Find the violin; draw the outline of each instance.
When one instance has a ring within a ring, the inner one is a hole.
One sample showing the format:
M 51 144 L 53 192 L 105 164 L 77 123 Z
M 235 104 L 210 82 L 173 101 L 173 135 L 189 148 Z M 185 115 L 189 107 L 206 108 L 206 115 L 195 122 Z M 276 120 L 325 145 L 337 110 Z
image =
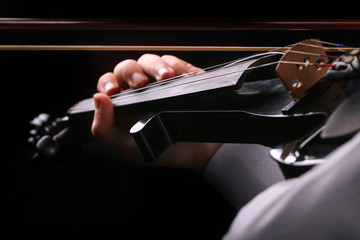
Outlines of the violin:
M 120 116 L 135 115 L 145 116 L 132 127 L 130 131 L 137 143 L 146 161 L 156 161 L 163 151 L 176 142 L 184 141 L 195 142 L 247 143 L 261 144 L 271 148 L 270 156 L 279 163 L 286 177 L 293 177 L 301 174 L 316 165 L 321 164 L 329 153 L 352 137 L 360 128 L 360 112 L 357 107 L 360 102 L 360 50 L 356 48 L 334 47 L 332 43 L 324 42 L 317 39 L 309 39 L 281 48 L 276 48 L 205 69 L 204 72 L 194 72 L 151 84 L 139 89 L 129 89 L 111 96 L 116 114 Z M 72 106 L 64 117 L 54 119 L 46 114 L 41 114 L 30 122 L 34 127 L 29 140 L 37 149 L 36 161 L 47 159 L 58 159 L 75 151 L 83 143 L 92 139 L 90 129 L 94 108 L 93 98 L 89 98 L 81 101 Z

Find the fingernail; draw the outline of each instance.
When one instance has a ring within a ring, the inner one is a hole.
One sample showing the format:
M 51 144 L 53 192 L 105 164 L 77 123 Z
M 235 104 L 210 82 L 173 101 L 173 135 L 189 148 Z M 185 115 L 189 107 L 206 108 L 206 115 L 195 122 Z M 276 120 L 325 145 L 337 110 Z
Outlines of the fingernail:
M 107 93 L 112 90 L 116 88 L 117 88 L 117 87 L 114 82 L 110 81 L 106 83 L 103 85 L 103 92 L 106 93 Z
M 139 87 L 143 86 L 148 82 L 148 78 L 145 74 L 137 72 L 136 72 L 132 74 L 130 78 L 130 82 L 131 82 L 133 86 L 130 87 Z
M 173 76 L 174 74 L 174 70 L 171 68 L 166 67 L 162 67 L 158 69 L 156 73 L 156 79 L 159 80 L 163 80 Z

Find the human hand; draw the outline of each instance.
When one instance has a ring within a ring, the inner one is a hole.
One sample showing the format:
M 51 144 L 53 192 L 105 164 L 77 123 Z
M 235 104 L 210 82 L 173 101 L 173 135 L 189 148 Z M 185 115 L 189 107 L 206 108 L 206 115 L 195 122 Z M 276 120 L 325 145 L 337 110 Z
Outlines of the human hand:
M 120 118 L 115 116 L 112 102 L 109 96 L 122 91 L 128 88 L 140 88 L 152 81 L 160 81 L 183 74 L 202 70 L 174 56 L 168 55 L 160 56 L 152 54 L 145 54 L 136 61 L 131 59 L 122 61 L 114 67 L 114 72 L 105 74 L 100 77 L 97 87 L 99 93 L 94 95 L 95 109 L 94 118 L 92 126 L 92 131 L 93 135 L 114 150 L 121 156 L 137 164 L 146 164 L 136 143 L 129 132 L 129 130 L 141 117 L 137 116 Z M 220 144 L 212 143 L 176 143 L 165 151 L 155 163 L 146 163 L 158 166 L 177 167 L 191 168 L 197 171 L 202 171 L 207 162 L 220 146 Z

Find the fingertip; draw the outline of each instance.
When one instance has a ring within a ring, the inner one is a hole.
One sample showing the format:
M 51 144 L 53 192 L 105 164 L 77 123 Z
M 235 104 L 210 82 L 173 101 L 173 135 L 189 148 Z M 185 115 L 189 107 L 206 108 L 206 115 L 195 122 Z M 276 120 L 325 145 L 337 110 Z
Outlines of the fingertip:
M 106 94 L 102 92 L 97 92 L 99 93 L 95 93 L 93 96 L 94 99 L 101 99 L 108 98 L 110 97 Z
M 134 89 L 136 89 L 144 86 L 148 84 L 149 83 L 149 79 L 148 78 L 144 73 L 140 72 L 134 72 L 131 76 L 128 82 L 129 82 L 129 86 Z
M 138 60 L 138 62 L 146 74 L 152 77 L 157 81 L 159 81 L 167 79 L 176 76 L 176 71 L 163 59 L 159 56 L 154 54 L 143 54 Z
M 155 77 L 157 81 L 159 81 L 174 77 L 175 75 L 175 70 L 172 68 L 167 66 L 163 66 L 158 69 L 157 70 Z
M 118 83 L 114 74 L 109 72 L 101 76 L 98 82 L 98 91 L 106 94 L 110 96 L 120 91 L 120 87 Z
M 104 87 L 103 92 L 109 96 L 110 96 L 119 92 L 120 90 L 120 89 L 119 85 L 115 82 L 109 82 L 104 85 Z
M 104 111 L 108 113 L 113 111 L 113 105 L 112 101 L 108 95 L 104 93 L 95 93 L 93 96 L 95 106 L 95 110 L 100 111 Z

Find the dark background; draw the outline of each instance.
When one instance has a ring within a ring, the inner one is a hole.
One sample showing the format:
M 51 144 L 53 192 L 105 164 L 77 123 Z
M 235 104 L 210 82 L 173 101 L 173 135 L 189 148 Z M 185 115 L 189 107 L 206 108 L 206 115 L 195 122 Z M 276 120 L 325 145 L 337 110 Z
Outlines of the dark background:
M 29 163 L 34 151 L 26 142 L 30 128 L 29 121 L 43 111 L 55 116 L 63 116 L 68 108 L 77 101 L 91 96 L 96 90 L 97 79 L 104 73 L 112 70 L 118 62 L 127 58 L 138 58 L 143 52 L 73 52 L 61 51 L 8 52 L 2 51 L 0 55 L 1 99 L 2 108 L 1 115 L 3 139 L 2 148 L 1 187 L 2 203 L 1 214 L 4 239 L 11 239 L 20 236 L 39 239 L 52 239 L 69 237 L 86 238 L 96 238 L 139 239 L 143 238 L 170 239 L 218 239 L 226 232 L 236 212 L 225 200 L 196 174 L 182 169 L 158 169 L 133 166 L 116 156 L 100 143 L 94 142 L 86 145 L 75 156 L 67 158 L 60 164 L 50 163 L 40 168 L 35 168 Z M 356 6 L 350 4 L 331 12 L 324 8 L 319 9 L 314 5 L 298 5 L 296 9 L 270 3 L 253 4 L 224 6 L 219 3 L 157 2 L 156 7 L 153 2 L 138 3 L 125 6 L 113 6 L 111 2 L 71 1 L 2 1 L 0 17 L 25 18 L 115 18 L 143 18 L 163 20 L 170 18 L 235 18 L 239 21 L 249 18 L 334 18 L 357 18 Z M 0 44 L 71 44 L 168 45 L 283 46 L 308 38 L 319 38 L 332 42 L 339 42 L 352 46 L 359 46 L 359 31 L 329 30 L 178 30 L 78 30 L 55 29 L 0 29 Z M 237 58 L 252 53 L 170 52 L 154 52 L 158 54 L 174 54 L 200 67 L 205 67 Z
M 159 18 L 229 18 L 286 18 L 290 19 L 299 18 L 312 18 L 316 19 L 323 18 L 329 19 L 342 18 L 358 18 L 359 12 L 359 1 L 330 2 L 302 1 L 232 1 L 228 2 L 214 1 L 192 1 L 188 0 L 176 1 L 167 1 L 163 0 L 155 1 L 120 1 L 104 0 L 98 1 L 76 0 L 49 1 L 45 0 L 35 0 L 31 1 L 19 0 L 3 0 L 1 4 L 0 13 L 2 17 L 41 18 L 123 18 L 128 17 L 132 18 L 136 17 Z

